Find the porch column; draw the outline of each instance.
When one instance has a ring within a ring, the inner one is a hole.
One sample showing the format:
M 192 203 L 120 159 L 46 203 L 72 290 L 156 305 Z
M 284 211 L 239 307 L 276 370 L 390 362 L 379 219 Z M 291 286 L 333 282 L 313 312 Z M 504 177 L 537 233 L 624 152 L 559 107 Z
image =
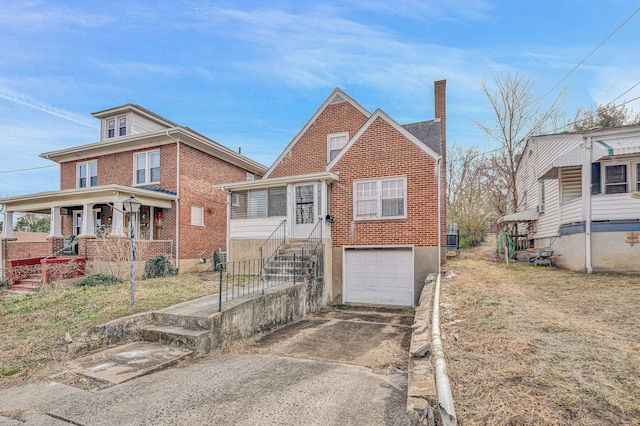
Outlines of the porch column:
M 125 237 L 124 228 L 123 223 L 124 225 L 124 216 L 123 212 L 124 210 L 122 201 L 117 201 L 113 203 L 112 220 L 112 227 L 111 231 L 110 236 Z
M 61 207 L 52 207 L 50 217 L 50 232 L 49 236 L 54 237 L 62 237 L 61 226 Z
M 13 212 L 11 211 L 5 211 L 3 212 L 4 216 L 3 229 L 2 234 L 2 238 L 11 239 L 15 238 L 14 237 L 13 228 Z
M 80 236 L 95 237 L 95 228 L 93 214 L 93 203 L 83 205 L 82 222 L 82 228 Z

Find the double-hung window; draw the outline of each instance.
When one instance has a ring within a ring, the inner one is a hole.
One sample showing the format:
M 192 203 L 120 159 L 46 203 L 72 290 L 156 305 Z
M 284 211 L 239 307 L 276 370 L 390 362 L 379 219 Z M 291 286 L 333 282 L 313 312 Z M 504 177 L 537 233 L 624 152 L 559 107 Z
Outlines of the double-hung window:
M 134 184 L 138 185 L 160 183 L 160 151 L 149 151 L 147 152 L 134 154 Z
M 614 165 L 609 165 L 605 166 L 605 194 L 614 194 L 627 193 L 628 191 L 627 164 L 616 164 Z
M 380 179 L 356 181 L 354 183 L 354 219 L 406 218 L 406 178 L 402 177 Z
M 640 191 L 640 163 L 637 163 L 636 166 L 636 191 Z
M 91 161 L 87 162 L 77 163 L 76 169 L 77 183 L 77 187 L 81 188 L 93 186 L 97 186 L 97 161 Z
M 127 135 L 127 119 L 126 115 L 112 118 L 106 120 L 106 134 L 107 138 L 114 138 L 117 136 L 119 137 Z
M 348 132 L 342 132 L 338 133 L 329 134 L 327 137 L 328 163 L 332 161 L 344 147 L 347 143 L 348 136 Z

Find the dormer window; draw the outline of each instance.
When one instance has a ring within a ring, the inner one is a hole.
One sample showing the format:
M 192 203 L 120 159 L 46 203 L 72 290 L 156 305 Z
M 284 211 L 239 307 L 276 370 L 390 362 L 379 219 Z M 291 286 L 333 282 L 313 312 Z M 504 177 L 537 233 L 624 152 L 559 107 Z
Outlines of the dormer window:
M 126 134 L 126 124 L 127 120 L 126 117 L 119 117 L 118 120 L 119 124 L 118 126 L 119 132 L 119 136 L 125 136 Z
M 338 133 L 334 133 L 327 136 L 328 163 L 331 162 L 347 143 L 348 136 L 348 132 L 342 132 Z
M 107 136 L 108 138 L 112 138 L 115 137 L 115 119 L 111 119 L 107 121 Z
M 107 138 L 113 138 L 117 136 L 120 137 L 127 135 L 127 116 L 121 116 L 115 118 L 107 119 L 106 122 L 107 134 Z

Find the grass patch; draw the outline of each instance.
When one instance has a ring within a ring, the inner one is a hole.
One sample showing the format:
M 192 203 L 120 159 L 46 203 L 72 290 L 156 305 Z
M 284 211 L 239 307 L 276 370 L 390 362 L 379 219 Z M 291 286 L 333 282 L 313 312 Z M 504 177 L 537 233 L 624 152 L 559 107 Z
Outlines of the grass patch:
M 591 425 L 596 424 L 640 424 L 640 352 L 634 345 L 640 343 L 640 285 L 637 275 L 607 274 L 590 275 L 525 263 L 513 263 L 509 265 L 491 260 L 495 247 L 491 244 L 461 252 L 461 259 L 447 263 L 447 269 L 455 273 L 442 281 L 441 302 L 452 307 L 443 311 L 443 334 L 459 337 L 443 341 L 458 418 L 465 424 Z
M 0 341 L 0 371 L 9 372 L 0 383 L 0 388 L 46 375 L 52 369 L 59 369 L 61 364 L 68 359 L 65 338 L 67 332 L 74 338 L 93 327 L 119 317 L 162 308 L 217 292 L 216 277 L 208 273 L 181 275 L 137 281 L 135 288 L 135 306 L 129 307 L 130 295 L 129 281 L 112 284 L 107 278 L 91 278 L 90 282 L 78 287 L 79 279 L 60 281 L 52 285 L 43 287 L 35 294 L 11 299 L 6 292 L 0 294 L 0 335 L 4 337 Z M 16 365 L 21 367 L 16 372 Z

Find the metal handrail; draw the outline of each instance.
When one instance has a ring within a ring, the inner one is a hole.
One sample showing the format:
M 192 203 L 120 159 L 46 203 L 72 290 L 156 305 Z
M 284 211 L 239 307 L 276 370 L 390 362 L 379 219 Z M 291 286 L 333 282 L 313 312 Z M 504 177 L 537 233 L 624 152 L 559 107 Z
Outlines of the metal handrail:
M 302 274 L 305 270 L 311 261 L 314 255 L 318 254 L 318 247 L 322 244 L 323 232 L 322 233 L 323 227 L 321 226 L 323 223 L 322 218 L 319 219 L 307 238 L 301 249 L 301 255 L 304 262 L 301 266 L 299 273 Z M 306 259 L 304 258 L 305 248 L 308 255 Z M 315 240 L 315 246 L 313 243 Z
M 269 237 L 263 242 L 259 248 L 260 268 L 261 272 L 271 259 L 273 259 L 282 245 L 286 244 L 286 227 L 287 219 L 283 219 Z M 265 257 L 265 251 L 269 255 Z

